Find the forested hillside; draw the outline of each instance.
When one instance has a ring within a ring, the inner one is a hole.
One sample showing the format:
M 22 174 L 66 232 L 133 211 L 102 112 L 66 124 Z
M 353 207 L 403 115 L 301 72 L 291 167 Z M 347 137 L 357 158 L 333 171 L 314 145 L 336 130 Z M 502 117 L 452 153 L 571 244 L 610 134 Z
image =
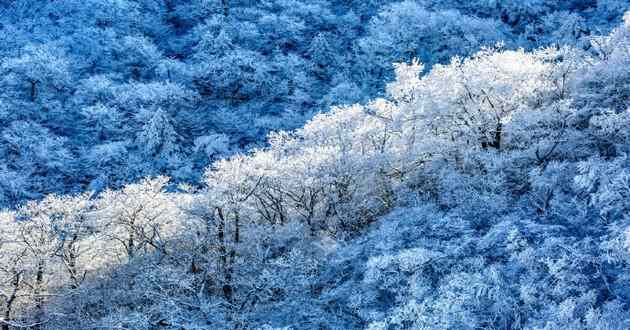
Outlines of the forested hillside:
M 492 1 L 439 1 L 155 0 L 13 1 L 0 2 L 0 205 L 8 207 L 0 213 L 0 329 L 533 329 L 629 329 L 630 320 L 630 11 L 626 1 Z
M 589 50 L 589 36 L 607 33 L 620 19 L 627 4 L 624 0 L 449 1 L 325 0 L 3 0 L 0 6 L 0 206 L 13 206 L 29 199 L 39 199 L 49 193 L 74 193 L 116 188 L 147 176 L 166 174 L 176 182 L 198 183 L 204 168 L 216 160 L 263 144 L 269 131 L 297 129 L 316 113 L 328 111 L 331 106 L 363 102 L 383 94 L 385 83 L 394 79 L 392 63 L 420 59 L 427 69 L 436 63 L 446 63 L 455 55 L 468 56 L 483 47 L 503 43 L 507 49 L 531 49 L 550 44 L 567 44 Z

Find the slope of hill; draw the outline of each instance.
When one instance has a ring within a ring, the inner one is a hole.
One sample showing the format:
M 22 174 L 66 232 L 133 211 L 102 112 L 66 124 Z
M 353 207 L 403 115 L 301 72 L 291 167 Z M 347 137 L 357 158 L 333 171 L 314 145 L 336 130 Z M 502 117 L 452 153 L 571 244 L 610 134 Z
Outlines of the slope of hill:
M 146 178 L 120 188 L 81 194 L 52 195 L 0 214 L 0 323 L 3 327 L 53 329 L 597 329 L 628 329 L 630 320 L 630 131 L 630 14 L 608 34 L 590 37 L 590 45 L 515 50 L 492 47 L 427 68 L 417 60 L 394 65 L 395 80 L 386 85 L 383 97 L 318 114 L 299 129 L 270 134 L 267 147 L 215 162 L 206 170 L 199 187 L 180 184 L 176 193 L 169 188 L 169 179 L 162 176 Z M 145 132 L 138 137 L 143 147 L 154 148 L 154 136 Z M 156 111 L 147 125 L 158 126 L 156 116 L 167 117 L 167 110 Z M 31 138 L 28 124 L 20 123 L 22 136 Z
M 626 9 L 624 0 L 576 1 L 424 1 L 224 0 L 101 0 L 77 1 L 4 0 L 0 7 L 0 205 L 11 206 L 52 193 L 72 193 L 117 188 L 146 176 L 162 174 L 172 177 L 174 182 L 197 183 L 205 167 L 217 159 L 262 145 L 268 131 L 297 128 L 319 111 L 326 111 L 332 105 L 346 105 L 383 95 L 384 84 L 394 78 L 391 63 L 419 58 L 428 69 L 433 63 L 446 63 L 454 55 L 468 56 L 483 47 L 503 42 L 508 49 L 541 47 L 550 44 L 569 44 L 588 49 L 590 34 L 605 34 Z

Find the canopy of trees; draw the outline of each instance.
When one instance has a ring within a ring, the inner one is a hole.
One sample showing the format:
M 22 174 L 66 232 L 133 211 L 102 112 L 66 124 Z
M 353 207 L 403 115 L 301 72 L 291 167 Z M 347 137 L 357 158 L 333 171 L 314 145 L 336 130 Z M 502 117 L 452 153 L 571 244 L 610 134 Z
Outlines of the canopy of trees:
M 548 45 L 570 45 L 593 53 L 592 35 L 604 35 L 618 23 L 627 5 L 625 0 L 448 1 L 418 0 L 414 1 L 372 0 L 67 0 L 63 1 L 5 0 L 0 2 L 0 185 L 0 207 L 12 207 L 50 193 L 62 194 L 118 188 L 147 176 L 168 175 L 174 183 L 197 185 L 205 168 L 217 160 L 245 150 L 266 146 L 265 138 L 270 131 L 297 129 L 315 115 L 337 105 L 349 105 L 384 95 L 385 84 L 396 76 L 391 63 L 421 60 L 426 73 L 434 64 L 448 64 L 453 56 L 471 56 L 482 48 L 502 43 L 506 49 L 533 49 Z M 209 142 L 218 137 L 217 144 Z
M 336 92 L 374 87 L 368 77 L 384 77 L 382 62 L 360 64 L 373 71 L 355 85 L 337 77 L 336 63 L 348 63 L 349 78 L 356 73 L 353 62 L 334 49 L 345 40 L 330 36 L 339 17 L 358 22 L 370 18 L 357 50 L 382 37 L 396 19 L 421 24 L 395 36 L 409 40 L 435 25 L 458 32 L 485 28 L 480 19 L 524 36 L 539 25 L 569 22 L 544 15 L 571 15 L 576 10 L 620 10 L 621 3 L 586 1 L 485 2 L 471 9 L 468 1 L 397 3 L 372 16 L 378 1 L 347 2 L 326 9 L 327 2 L 239 2 L 190 1 L 186 2 L 112 2 L 107 7 L 94 0 L 92 19 L 103 37 L 110 34 L 113 23 L 124 27 L 130 14 L 136 15 L 130 26 L 152 36 L 166 33 L 145 17 L 161 17 L 183 34 L 182 38 L 160 39 L 165 45 L 153 45 L 148 37 L 123 37 L 105 42 L 119 61 L 103 63 L 95 56 L 91 69 L 99 74 L 78 78 L 71 49 L 49 44 L 31 45 L 2 61 L 8 96 L 1 150 L 9 163 L 0 166 L 5 199 L 37 196 L 20 186 L 42 184 L 37 178 L 54 178 L 60 190 L 72 185 L 66 181 L 77 167 L 99 176 L 100 184 L 86 193 L 49 194 L 0 213 L 0 327 L 54 329 L 628 329 L 630 325 L 630 49 L 630 14 L 609 33 L 590 37 L 579 43 L 526 50 L 497 45 L 476 49 L 465 40 L 468 56 L 440 60 L 448 51 L 423 64 L 423 51 L 381 54 L 401 61 L 390 69 L 396 79 L 386 84 L 382 96 L 317 114 L 300 128 L 269 133 L 266 146 L 225 158 L 217 156 L 233 151 L 232 134 L 205 131 L 185 146 L 198 128 L 179 126 L 209 115 L 192 104 L 223 104 L 231 110 L 287 90 L 287 104 L 324 99 L 323 80 L 342 81 Z M 195 185 L 174 182 L 158 173 L 194 174 L 190 150 L 214 160 Z M 86 151 L 90 159 L 76 158 L 75 145 L 62 132 L 103 142 Z M 195 53 L 185 60 L 163 58 L 163 49 L 185 49 L 194 44 Z M 126 185 L 118 175 L 122 168 L 144 179 Z M 67 7 L 46 7 L 63 26 Z M 16 15 L 42 7 L 20 7 L 20 2 L 9 5 Z M 374 56 L 380 49 L 368 46 L 360 56 Z M 356 6 L 353 14 L 336 15 L 346 6 Z M 458 10 L 429 14 L 447 4 Z M 432 47 L 440 47 L 435 35 L 426 35 Z M 122 181 L 119 189 L 109 188 L 109 179 Z M 235 30 L 231 17 L 246 17 Z M 114 65 L 116 74 L 106 73 L 103 65 Z M 302 48 L 310 53 L 305 58 L 293 51 Z M 24 106 L 20 112 L 8 111 L 18 103 Z M 78 4 L 72 15 L 83 15 Z M 164 73 L 166 81 L 151 80 Z M 460 18 L 472 12 L 477 18 Z

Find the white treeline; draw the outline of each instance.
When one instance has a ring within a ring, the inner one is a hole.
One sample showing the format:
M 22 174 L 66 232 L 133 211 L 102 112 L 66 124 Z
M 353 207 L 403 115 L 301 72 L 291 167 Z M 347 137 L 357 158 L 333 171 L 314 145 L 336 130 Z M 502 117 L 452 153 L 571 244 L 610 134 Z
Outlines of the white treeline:
M 455 56 L 469 57 L 481 49 L 502 42 L 506 49 L 533 49 L 554 45 L 569 45 L 589 50 L 591 36 L 608 34 L 628 8 L 627 0 L 224 0 L 1 0 L 0 5 L 0 208 L 16 206 L 52 193 L 63 195 L 88 190 L 119 189 L 148 176 L 169 175 L 173 184 L 200 182 L 204 169 L 219 159 L 264 145 L 268 132 L 297 129 L 319 112 L 325 112 L 333 105 L 351 105 L 384 95 L 384 85 L 395 78 L 392 63 L 420 60 L 428 71 L 436 63 L 446 64 Z
M 419 61 L 395 65 L 396 80 L 387 86 L 387 97 L 317 115 L 299 130 L 270 134 L 269 147 L 220 161 L 206 171 L 202 190 L 182 186 L 176 193 L 167 189 L 168 177 L 155 177 L 102 193 L 47 197 L 2 214 L 0 227 L 0 325 L 4 329 L 23 328 L 54 329 L 360 328 L 463 329 L 627 329 L 630 324 L 630 86 L 630 18 L 627 13 L 625 23 L 606 36 L 595 38 L 590 52 L 574 48 L 547 48 L 534 51 L 485 49 L 468 58 L 455 58 L 445 65 L 435 65 L 427 74 Z M 171 146 L 146 144 L 147 154 L 172 153 Z M 168 127 L 160 111 L 146 125 Z M 171 130 L 150 129 L 170 141 L 178 138 Z

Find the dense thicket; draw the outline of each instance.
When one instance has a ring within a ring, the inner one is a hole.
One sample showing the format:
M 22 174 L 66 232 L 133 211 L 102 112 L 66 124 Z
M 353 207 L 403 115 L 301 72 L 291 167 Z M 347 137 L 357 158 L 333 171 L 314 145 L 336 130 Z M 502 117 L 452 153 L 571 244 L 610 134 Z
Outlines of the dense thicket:
M 68 193 L 117 187 L 150 175 L 167 174 L 176 182 L 197 183 L 205 167 L 217 159 L 261 144 L 269 131 L 298 128 L 315 113 L 327 110 L 329 106 L 361 102 L 382 94 L 384 83 L 394 78 L 391 63 L 420 59 L 428 70 L 433 63 L 446 63 L 454 55 L 468 56 L 483 47 L 503 42 L 508 49 L 540 47 L 549 44 L 569 44 L 589 49 L 588 35 L 605 33 L 627 7 L 624 0 L 448 1 L 402 1 L 376 0 L 364 1 L 286 0 L 70 0 L 66 1 L 4 0 L 0 4 L 0 205 L 10 206 L 51 193 Z
M 429 67 L 415 59 L 421 52 L 394 67 L 395 80 L 386 85 L 384 97 L 318 114 L 299 129 L 270 134 L 267 147 L 218 161 L 205 171 L 202 188 L 181 183 L 177 193 L 168 189 L 169 179 L 162 176 L 147 178 L 121 188 L 71 195 L 51 195 L 2 214 L 0 218 L 0 322 L 5 328 L 28 327 L 47 329 L 211 329 L 227 328 L 290 329 L 627 329 L 630 325 L 630 111 L 630 13 L 609 35 L 592 36 L 588 47 L 583 44 L 527 50 L 491 47 Z M 137 137 L 139 151 L 168 163 L 183 137 L 167 107 L 139 112 L 147 119 Z M 52 155 L 37 148 L 64 145 L 59 138 L 40 139 L 35 132 L 53 133 L 41 125 L 19 120 L 5 137 L 33 139 L 29 153 Z M 374 19 L 386 21 L 391 13 L 426 15 L 411 2 L 392 5 Z M 61 177 L 67 151 L 59 146 L 48 170 Z M 158 98 L 145 83 L 133 82 L 144 100 Z M 528 17 L 527 5 L 516 19 L 501 11 L 513 28 Z M 108 105 L 102 103 L 84 111 L 109 116 Z M 230 145 L 227 140 L 208 136 L 204 149 L 211 143 Z M 497 13 L 479 6 L 474 11 L 483 18 Z M 36 82 L 34 95 L 42 95 L 43 81 Z M 357 13 L 370 12 L 366 2 L 361 2 Z M 575 1 L 562 4 L 579 7 L 587 4 Z M 232 15 L 238 9 L 227 6 L 222 9 Z M 536 1 L 545 8 L 557 2 Z M 117 84 L 101 76 L 101 84 Z M 229 83 L 217 90 L 230 91 Z M 156 136 L 170 143 L 156 143 Z M 227 32 L 217 34 L 225 42 Z

